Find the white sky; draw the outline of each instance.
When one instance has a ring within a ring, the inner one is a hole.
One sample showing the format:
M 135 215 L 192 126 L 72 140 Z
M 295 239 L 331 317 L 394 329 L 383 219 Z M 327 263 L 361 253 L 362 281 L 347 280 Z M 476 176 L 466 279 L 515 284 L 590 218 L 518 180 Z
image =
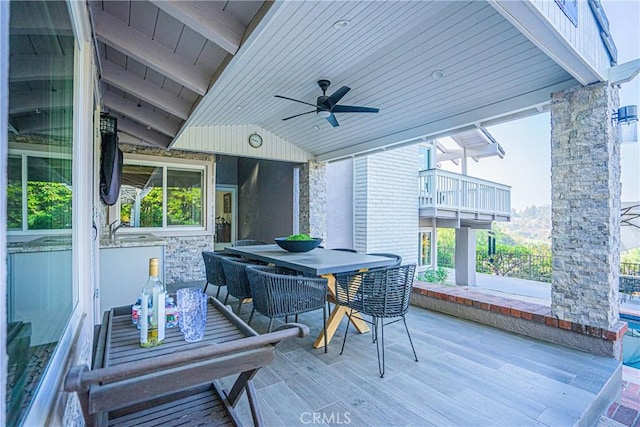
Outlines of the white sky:
M 468 161 L 468 175 L 498 182 L 512 186 L 511 197 L 512 208 L 520 210 L 532 205 L 551 204 L 550 175 L 550 113 L 543 113 L 535 116 L 488 128 L 489 131 L 504 148 L 506 152 L 505 158 L 486 158 L 477 163 L 472 160 Z M 603 0 L 603 4 L 618 53 L 618 64 L 622 64 L 631 60 L 640 58 L 640 0 Z M 621 145 L 622 165 L 623 201 L 633 201 L 640 200 L 640 143 Z M 622 86 L 620 105 L 640 104 L 640 76 Z M 589 7 L 585 1 L 580 7 Z M 446 166 L 450 170 L 456 170 L 456 167 Z

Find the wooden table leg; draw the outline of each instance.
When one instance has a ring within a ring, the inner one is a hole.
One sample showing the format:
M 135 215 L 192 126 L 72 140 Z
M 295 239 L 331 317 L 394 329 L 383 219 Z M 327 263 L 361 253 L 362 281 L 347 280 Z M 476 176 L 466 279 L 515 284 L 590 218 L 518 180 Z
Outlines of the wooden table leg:
M 336 304 L 327 321 L 326 327 L 327 343 L 329 343 L 338 328 L 343 316 L 348 316 L 348 310 L 346 307 Z M 359 333 L 365 333 L 370 330 L 366 322 L 363 321 L 358 312 L 354 311 L 351 316 L 351 322 Z M 322 276 L 328 279 L 328 288 L 331 295 L 335 296 L 335 277 L 331 274 Z M 314 348 L 319 348 L 324 346 L 324 335 L 322 330 L 313 345 Z

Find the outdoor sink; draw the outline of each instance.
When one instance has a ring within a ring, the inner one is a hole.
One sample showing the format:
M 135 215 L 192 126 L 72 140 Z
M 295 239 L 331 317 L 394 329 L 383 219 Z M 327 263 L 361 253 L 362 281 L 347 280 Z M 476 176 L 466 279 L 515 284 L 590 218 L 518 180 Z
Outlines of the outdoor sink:
M 46 236 L 24 243 L 24 245 L 29 246 L 50 246 L 67 245 L 71 245 L 72 239 L 70 235 L 66 235 L 62 236 Z
M 155 238 L 155 236 L 147 234 L 143 234 L 145 235 L 125 235 L 117 236 L 115 240 L 120 241 L 135 241 L 143 239 Z

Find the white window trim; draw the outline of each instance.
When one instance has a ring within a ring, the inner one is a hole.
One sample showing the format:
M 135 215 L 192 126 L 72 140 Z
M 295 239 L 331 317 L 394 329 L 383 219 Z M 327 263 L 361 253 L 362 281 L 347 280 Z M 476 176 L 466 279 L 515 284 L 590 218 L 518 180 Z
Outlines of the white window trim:
M 71 229 L 28 229 L 27 191 L 28 177 L 27 157 L 34 157 L 73 160 L 73 155 L 65 152 L 47 151 L 40 151 L 32 149 L 28 150 L 19 148 L 13 148 L 8 150 L 8 155 L 21 156 L 22 194 L 23 198 L 22 205 L 22 228 L 19 230 L 7 230 L 9 236 L 28 236 L 30 237 L 44 235 L 52 235 L 71 234 Z M 73 189 L 73 180 L 72 187 Z
M 48 425 L 53 410 L 56 404 L 63 404 L 64 400 L 58 398 L 63 378 L 66 373 L 70 363 L 75 364 L 69 357 L 78 338 L 77 333 L 84 321 L 91 321 L 93 314 L 91 295 L 93 287 L 92 277 L 94 267 L 91 263 L 90 245 L 92 233 L 91 225 L 92 219 L 91 215 L 73 214 L 73 232 L 72 259 L 74 307 L 69 320 L 34 396 L 29 410 L 24 419 L 24 425 Z M 89 42 L 84 43 L 83 50 L 76 39 L 74 52 L 73 137 L 73 212 L 92 212 L 93 182 L 80 177 L 92 176 L 93 170 L 91 144 L 84 144 L 80 141 L 92 140 L 93 130 L 93 117 L 87 111 L 93 111 L 93 75 L 92 50 Z M 74 18 L 71 25 L 78 26 L 83 25 Z
M 163 184 L 166 183 L 167 169 L 182 170 L 194 170 L 203 172 L 203 177 L 202 181 L 203 189 L 202 213 L 203 219 L 203 226 L 167 226 L 166 203 L 167 190 L 166 185 L 163 185 L 163 227 L 123 227 L 117 232 L 123 234 L 152 233 L 159 236 L 177 236 L 200 235 L 214 230 L 211 217 L 208 212 L 212 212 L 212 201 L 215 197 L 215 188 L 209 181 L 209 177 L 212 176 L 212 168 L 210 162 L 201 160 L 160 157 L 136 154 L 125 153 L 123 165 L 137 165 L 159 167 L 163 167 Z M 113 207 L 114 219 L 120 221 L 120 207 L 121 201 L 119 196 L 116 204 Z M 114 220 L 110 216 L 110 221 Z
M 0 365 L 2 381 L 0 383 L 0 425 L 6 425 L 6 389 L 8 358 L 6 349 L 7 307 L 6 303 L 7 277 L 7 267 L 6 262 L 0 262 Z M 0 2 L 0 77 L 0 93 L 8 94 L 9 65 L 9 2 Z M 6 232 L 7 214 L 6 204 L 7 196 L 7 176 L 4 172 L 0 177 L 0 224 L 5 224 L 0 230 L 0 242 L 7 242 Z M 8 132 L 0 132 L 0 170 L 6 171 L 8 164 L 7 160 L 8 148 Z M 0 129 L 8 129 L 8 96 L 2 96 L 0 100 Z M 6 260 L 6 244 L 0 244 L 0 259 Z

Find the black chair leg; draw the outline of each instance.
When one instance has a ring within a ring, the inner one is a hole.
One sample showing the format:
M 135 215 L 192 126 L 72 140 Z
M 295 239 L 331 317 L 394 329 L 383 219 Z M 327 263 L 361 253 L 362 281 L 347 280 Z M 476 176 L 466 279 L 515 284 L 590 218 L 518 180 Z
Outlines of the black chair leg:
M 418 362 L 418 360 L 416 352 L 413 344 L 410 335 L 406 322 L 405 316 L 402 316 L 403 322 L 412 348 L 414 356 L 416 362 Z
M 224 303 L 224 305 L 227 305 L 228 297 L 229 297 L 229 293 L 227 292 Z
M 238 316 L 240 314 L 242 303 L 242 299 L 239 299 L 238 307 L 237 312 Z
M 342 346 L 341 348 L 340 355 L 344 354 L 343 353 L 347 337 L 349 326 L 349 325 L 351 321 L 351 315 L 353 311 L 352 309 L 351 309 L 348 315 L 348 320 L 347 325 L 345 329 L 345 334 L 343 340 Z M 325 337 L 325 341 L 326 343 L 326 339 Z
M 219 285 L 216 293 L 216 299 L 219 299 L 219 296 L 221 287 Z M 206 288 L 205 286 L 205 290 L 206 292 Z
M 209 283 L 207 282 L 205 282 L 205 285 L 203 289 L 203 293 L 206 293 L 207 288 Z
M 384 377 L 385 367 L 384 342 L 384 323 L 383 319 L 374 318 L 376 333 L 376 345 L 378 358 L 378 362 L 380 377 L 382 378 Z M 380 323 L 380 332 L 381 330 L 380 340 L 378 340 L 377 335 L 378 323 Z M 382 346 L 382 350 L 380 350 L 380 346 Z
M 251 312 L 250 316 L 248 320 L 248 324 L 250 325 L 255 311 L 255 307 L 254 307 Z

